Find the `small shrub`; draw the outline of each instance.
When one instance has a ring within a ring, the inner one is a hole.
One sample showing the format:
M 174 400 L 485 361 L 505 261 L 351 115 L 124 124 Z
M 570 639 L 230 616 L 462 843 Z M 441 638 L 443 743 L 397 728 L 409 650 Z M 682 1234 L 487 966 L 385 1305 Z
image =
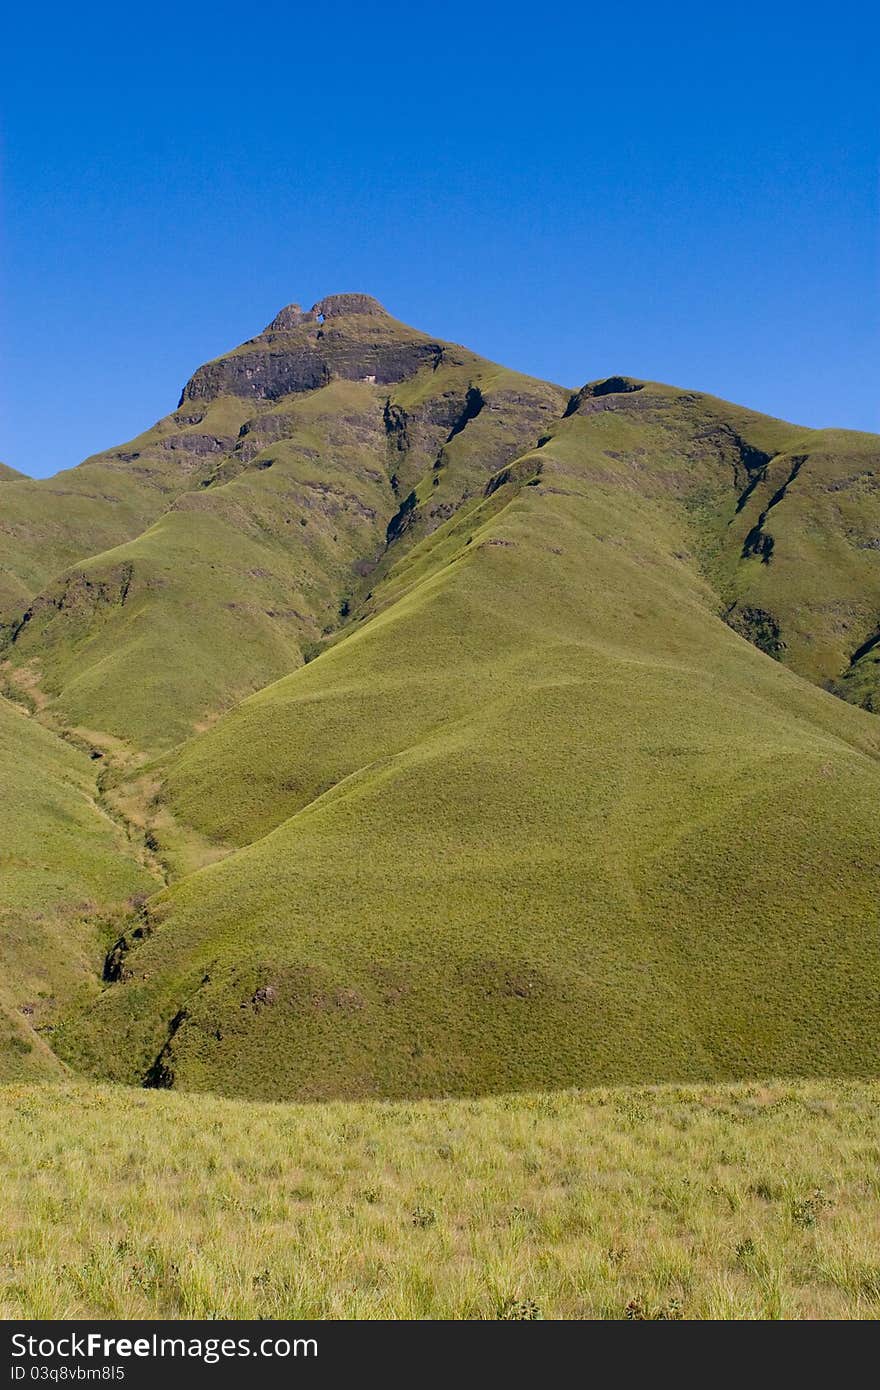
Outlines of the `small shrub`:
M 779 1182 L 775 1182 L 763 1180 L 751 1185 L 750 1192 L 761 1199 L 769 1202 L 777 1200 L 783 1195 L 784 1191 L 783 1185 Z
M 543 1315 L 538 1304 L 533 1299 L 519 1299 L 515 1297 L 508 1297 L 500 1304 L 497 1316 L 497 1320 L 543 1320 Z
M 683 1312 L 682 1307 L 678 1299 L 674 1298 L 670 1298 L 666 1303 L 657 1309 L 654 1315 L 656 1320 L 683 1320 Z
M 627 1304 L 624 1310 L 624 1318 L 628 1320 L 682 1320 L 684 1315 L 681 1304 L 678 1299 L 672 1297 L 664 1304 L 651 1308 L 638 1299 L 631 1299 Z
M 792 1203 L 791 1212 L 792 1222 L 803 1230 L 814 1227 L 822 1211 L 833 1205 L 821 1188 L 817 1187 L 808 1197 L 796 1200 Z

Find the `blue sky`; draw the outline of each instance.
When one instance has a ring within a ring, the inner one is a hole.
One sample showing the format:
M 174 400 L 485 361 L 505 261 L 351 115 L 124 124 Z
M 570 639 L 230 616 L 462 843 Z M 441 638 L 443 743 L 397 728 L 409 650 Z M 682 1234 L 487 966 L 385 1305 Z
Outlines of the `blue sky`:
M 825 5 L 724 6 L 447 4 L 200 4 L 33 7 L 6 20 L 0 221 L 0 459 L 39 476 L 132 436 L 175 406 L 181 385 L 197 365 L 260 330 L 283 304 L 350 289 L 372 292 L 399 318 L 528 372 L 573 386 L 619 371 L 702 389 L 802 423 L 880 430 L 880 252 L 878 248 L 878 22 L 874 7 L 849 6 L 840 25 Z

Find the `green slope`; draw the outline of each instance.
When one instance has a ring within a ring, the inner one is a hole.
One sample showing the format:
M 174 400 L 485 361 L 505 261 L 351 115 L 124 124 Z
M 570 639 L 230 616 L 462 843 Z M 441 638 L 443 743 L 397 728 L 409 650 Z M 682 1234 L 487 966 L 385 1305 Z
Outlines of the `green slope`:
M 601 539 L 615 546 L 650 543 L 659 524 L 668 527 L 652 563 L 671 564 L 698 587 L 701 606 L 766 649 L 754 627 L 760 613 L 778 635 L 772 655 L 815 681 L 847 662 L 847 655 L 880 610 L 880 563 L 876 549 L 866 543 L 880 527 L 880 515 L 853 499 L 846 514 L 818 515 L 829 495 L 841 510 L 847 494 L 839 482 L 871 447 L 880 470 L 880 445 L 870 436 L 837 432 L 840 448 L 836 458 L 823 451 L 825 432 L 806 431 L 711 398 L 653 384 L 606 394 L 604 382 L 579 393 L 562 423 L 551 421 L 542 449 L 524 457 L 510 472 L 511 487 L 493 490 L 508 474 L 494 478 L 489 499 L 474 498 L 428 543 L 400 559 L 392 548 L 385 561 L 390 568 L 353 612 L 355 625 L 384 610 L 452 560 L 460 560 L 479 520 L 506 504 L 515 485 L 528 479 L 559 499 L 578 495 L 558 477 L 576 478 L 578 490 L 597 506 L 614 508 Z M 322 729 L 333 765 L 299 773 L 294 723 L 310 717 L 299 698 L 288 715 L 285 700 L 294 687 L 283 683 L 242 706 L 207 735 L 190 743 L 172 766 L 169 779 L 172 802 L 185 818 L 210 835 L 242 845 L 273 827 L 396 737 L 399 747 L 443 718 L 443 711 L 483 696 L 468 692 L 456 667 L 442 668 L 429 677 L 447 686 L 441 708 L 427 698 L 415 702 L 412 728 L 398 703 L 375 701 L 356 719 L 343 712 L 337 722 L 323 705 L 305 743 L 310 750 L 322 742 Z M 778 470 L 795 443 L 807 460 L 800 472 L 801 491 L 811 484 L 812 500 L 792 517 L 779 505 L 773 522 L 779 538 L 771 566 L 741 554 L 759 510 L 770 457 Z M 587 631 L 613 637 L 627 613 L 611 583 L 607 546 L 577 553 L 576 565 L 565 578 L 572 595 L 607 593 L 605 609 L 578 614 Z M 667 594 L 650 627 L 634 635 L 634 643 L 667 643 L 681 619 L 679 594 Z M 813 583 L 808 544 L 817 545 L 825 533 L 829 536 L 819 582 Z M 551 547 L 534 573 L 536 605 L 556 558 Z M 295 690 L 305 692 L 322 679 L 317 670 L 298 679 Z M 421 657 L 407 664 L 394 656 L 409 682 L 416 680 Z M 825 703 L 827 721 L 837 728 L 838 707 Z M 797 627 L 812 634 L 810 642 L 797 643 Z M 434 639 L 428 620 L 423 635 L 426 649 Z M 379 680 L 375 671 L 364 686 Z
M 241 849 L 152 899 L 143 936 L 120 955 L 119 979 L 68 1021 L 60 1046 L 69 1060 L 108 1076 L 261 1097 L 438 1094 L 614 1080 L 876 1072 L 880 910 L 876 893 L 880 728 L 872 716 L 831 697 L 746 641 L 723 618 L 755 568 L 737 535 L 749 463 L 803 446 L 804 431 L 671 388 L 607 390 L 607 383 L 581 394 L 541 448 L 526 454 L 388 569 L 342 636 L 310 664 L 256 695 L 179 753 L 168 773 L 166 795 L 179 816 Z
M 878 630 L 854 653 L 848 668 L 839 681 L 830 687 L 842 697 L 880 715 L 880 625 Z
M 765 417 L 700 394 L 617 378 L 585 388 L 572 402 L 573 440 L 603 453 L 602 469 L 625 486 L 657 488 L 652 476 L 662 459 L 665 476 L 662 487 L 678 489 L 692 520 L 699 557 L 716 590 L 726 620 L 747 638 L 806 678 L 836 690 L 856 654 L 880 626 L 880 441 L 876 436 L 841 430 L 807 430 Z M 693 469 L 703 468 L 699 483 Z
M 135 895 L 155 890 L 156 880 L 137 860 L 124 835 L 101 807 L 94 766 L 85 753 L 56 737 L 0 695 L 0 951 L 4 969 L 0 985 L 0 1080 L 51 1075 L 61 1069 L 42 1032 L 69 995 L 94 974 L 101 960 L 102 945 L 94 920 L 96 914 Z
M 876 437 L 838 430 L 807 432 L 772 460 L 731 527 L 731 542 L 739 549 L 733 587 L 736 598 L 727 618 L 749 638 L 768 641 L 770 651 L 795 671 L 870 709 L 880 690 L 876 671 L 859 686 L 851 679 L 854 667 L 880 629 L 880 446 Z
M 4 463 L 0 462 L 0 482 L 19 481 L 24 479 L 26 475 Z
M 208 474 L 210 465 L 202 451 L 215 432 L 225 432 L 231 427 L 222 402 L 202 412 L 178 412 L 118 449 L 110 450 L 49 478 L 12 480 L 3 489 L 0 513 L 3 543 L 0 558 L 0 635 L 14 633 L 34 596 L 52 579 L 73 564 L 139 534 L 183 492 L 194 487 Z M 197 413 L 201 420 L 200 431 L 193 423 Z

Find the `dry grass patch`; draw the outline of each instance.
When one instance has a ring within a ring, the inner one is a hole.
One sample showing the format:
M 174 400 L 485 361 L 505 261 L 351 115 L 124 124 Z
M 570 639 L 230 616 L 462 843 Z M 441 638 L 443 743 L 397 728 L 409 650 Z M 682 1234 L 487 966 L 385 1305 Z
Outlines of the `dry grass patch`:
M 814 1083 L 601 1090 L 409 1104 L 277 1105 L 85 1085 L 9 1086 L 0 1091 L 0 1174 L 5 1203 L 0 1245 L 0 1314 L 12 1317 L 355 1318 L 863 1318 L 880 1313 L 880 1084 Z

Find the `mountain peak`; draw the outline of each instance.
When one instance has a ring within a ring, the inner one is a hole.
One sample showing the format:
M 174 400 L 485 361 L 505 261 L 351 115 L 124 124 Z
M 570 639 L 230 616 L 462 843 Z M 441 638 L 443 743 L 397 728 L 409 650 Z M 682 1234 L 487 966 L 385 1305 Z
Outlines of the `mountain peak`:
M 402 381 L 427 365 L 435 367 L 444 350 L 442 344 L 395 321 L 374 297 L 358 293 L 328 295 L 306 310 L 295 302 L 283 308 L 262 333 L 198 369 L 185 386 L 179 404 L 187 400 L 213 400 L 220 394 L 274 400 L 284 395 L 318 389 L 334 378 L 385 384 Z
M 387 316 L 387 312 L 378 300 L 369 295 L 361 293 L 344 293 L 327 296 L 313 306 L 312 313 L 319 318 L 335 318 L 349 315 Z
M 363 315 L 377 317 L 387 317 L 387 312 L 375 297 L 361 293 L 344 293 L 330 295 L 320 300 L 309 310 L 303 310 L 300 304 L 293 303 L 284 307 L 267 326 L 265 332 L 284 332 L 293 330 L 304 323 L 319 322 L 325 319 L 338 318 L 349 315 Z

